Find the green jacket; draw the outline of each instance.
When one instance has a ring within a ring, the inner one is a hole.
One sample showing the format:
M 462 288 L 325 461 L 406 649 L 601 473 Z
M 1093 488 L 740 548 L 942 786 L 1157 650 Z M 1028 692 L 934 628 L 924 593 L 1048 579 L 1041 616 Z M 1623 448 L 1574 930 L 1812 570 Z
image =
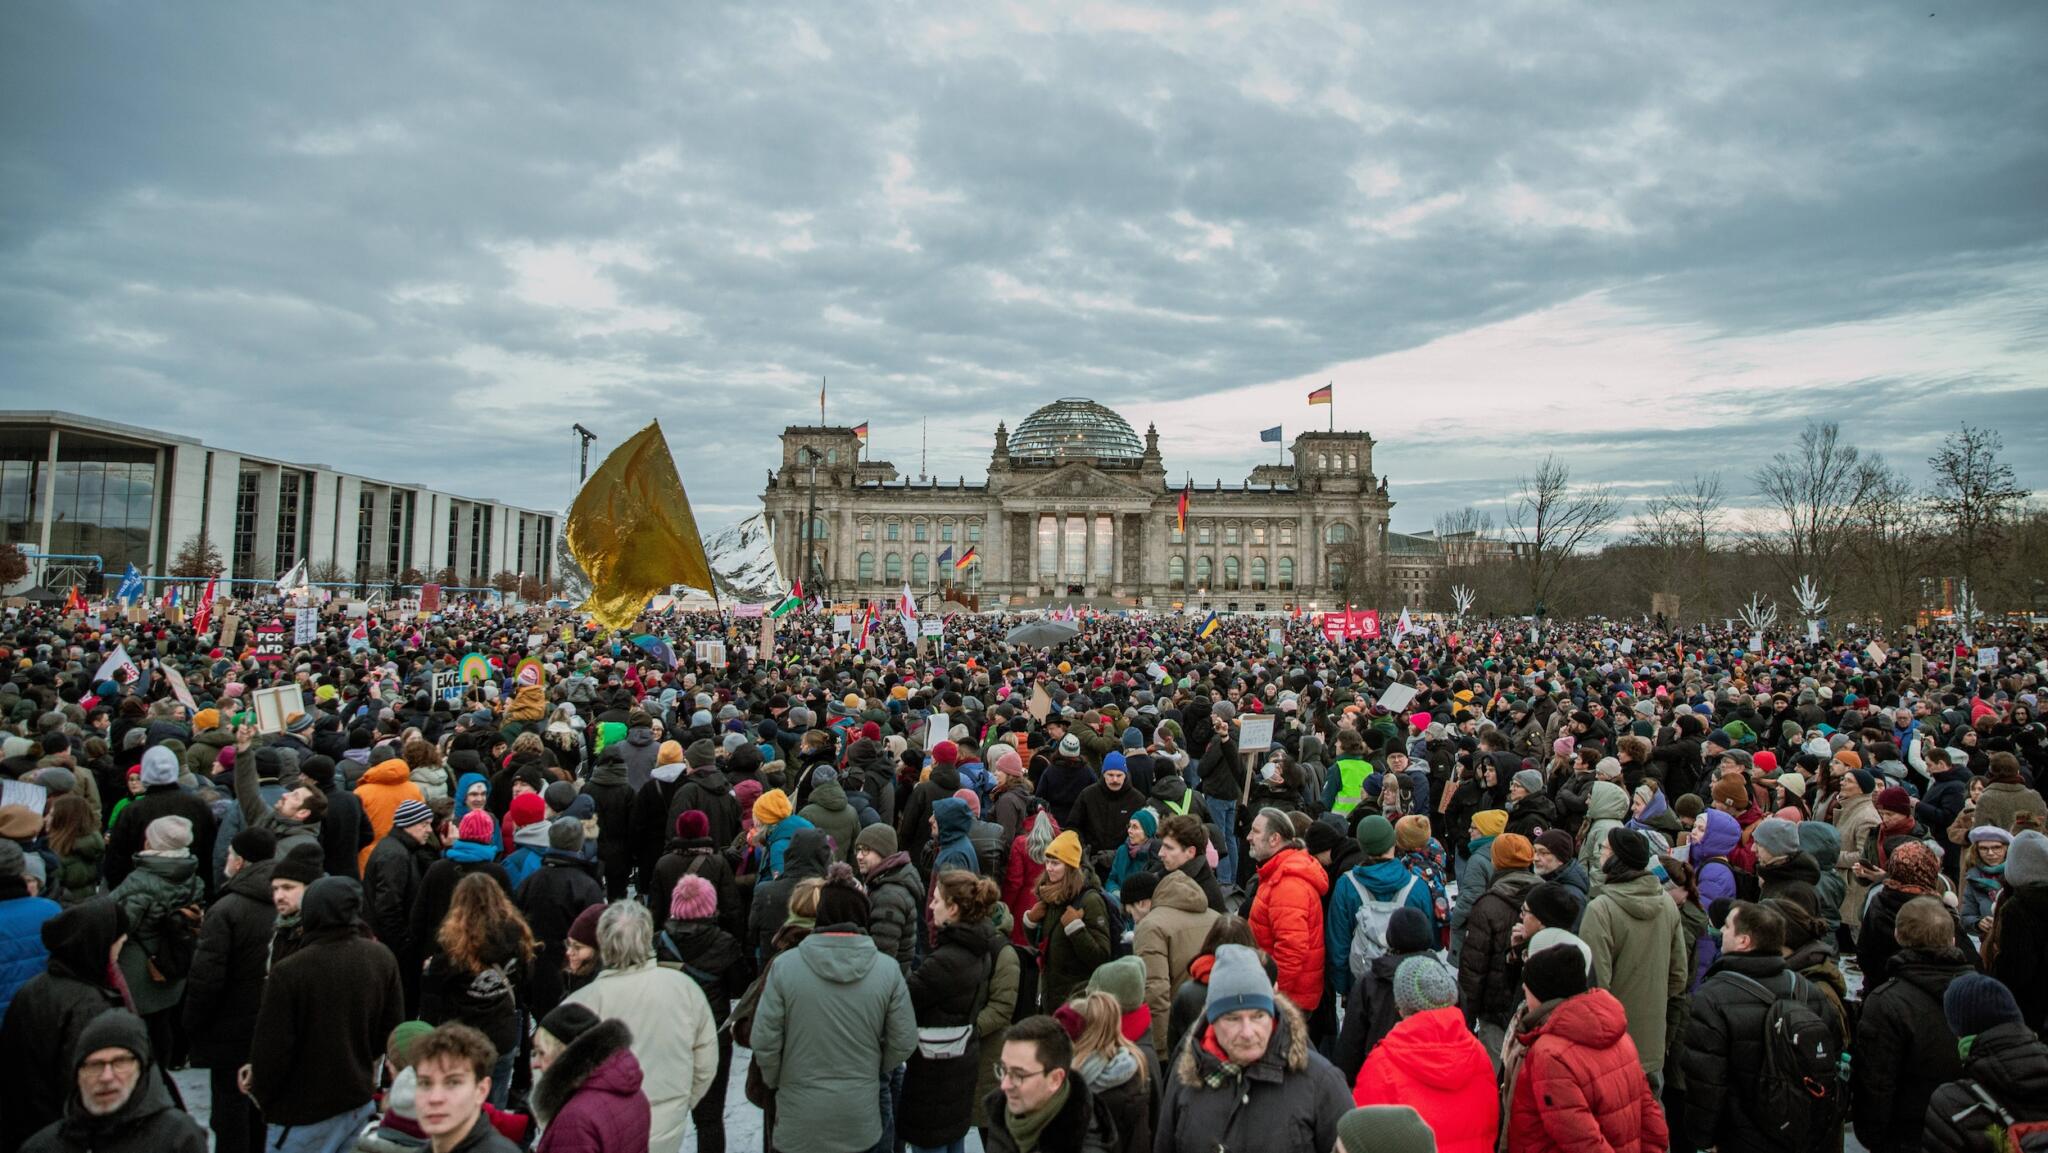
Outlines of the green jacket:
M 110 895 L 128 917 L 129 937 L 118 958 L 138 1014 L 147 1015 L 176 1005 L 182 1000 L 184 979 L 158 983 L 149 974 L 149 957 L 156 950 L 169 919 L 180 907 L 204 903 L 204 887 L 197 871 L 198 861 L 188 852 L 178 857 L 138 853 L 134 859 L 134 869 Z
M 1654 875 L 1646 874 L 1625 881 L 1605 884 L 1595 893 L 1582 918 L 1579 935 L 1592 951 L 1597 986 L 1610 991 L 1627 1011 L 1628 1030 L 1646 1073 L 1662 1070 L 1666 1048 L 1666 1004 L 1684 993 L 1690 971 L 1679 911 Z
M 833 845 L 834 859 L 851 864 L 854 852 L 854 841 L 861 828 L 860 816 L 849 806 L 842 784 L 838 781 L 829 781 L 813 786 L 809 803 L 797 814 L 830 835 Z
M 773 1143 L 777 1148 L 800 1148 L 818 1153 L 856 1153 L 873 1148 L 883 1134 L 877 1086 L 881 1078 L 917 1050 L 918 1028 L 902 970 L 880 954 L 865 934 L 814 932 L 770 967 L 752 1027 L 753 1059 L 766 1085 L 776 1091 Z
M 89 831 L 74 843 L 71 853 L 61 857 L 60 875 L 63 895 L 62 902 L 67 908 L 97 894 L 100 887 L 102 863 L 105 853 L 105 839 L 100 833 Z

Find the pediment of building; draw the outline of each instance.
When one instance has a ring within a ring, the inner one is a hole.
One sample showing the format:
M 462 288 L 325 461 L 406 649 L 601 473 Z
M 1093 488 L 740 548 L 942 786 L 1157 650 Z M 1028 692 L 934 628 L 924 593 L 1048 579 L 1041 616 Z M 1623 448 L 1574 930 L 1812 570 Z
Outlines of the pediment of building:
M 1003 491 L 1004 502 L 1019 501 L 1058 503 L 1093 501 L 1149 505 L 1160 495 L 1136 479 L 1107 473 L 1087 463 L 1076 461 L 1011 485 Z

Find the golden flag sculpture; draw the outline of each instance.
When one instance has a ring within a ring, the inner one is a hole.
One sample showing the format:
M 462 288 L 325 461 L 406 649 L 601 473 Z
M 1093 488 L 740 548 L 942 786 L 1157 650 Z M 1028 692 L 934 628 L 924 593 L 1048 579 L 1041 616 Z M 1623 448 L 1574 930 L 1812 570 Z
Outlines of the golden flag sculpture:
M 583 607 L 607 628 L 631 627 L 652 596 L 677 583 L 714 591 L 710 566 L 683 486 L 657 420 L 612 451 L 582 488 L 571 507 L 564 531 L 570 551 L 592 582 L 592 594 Z

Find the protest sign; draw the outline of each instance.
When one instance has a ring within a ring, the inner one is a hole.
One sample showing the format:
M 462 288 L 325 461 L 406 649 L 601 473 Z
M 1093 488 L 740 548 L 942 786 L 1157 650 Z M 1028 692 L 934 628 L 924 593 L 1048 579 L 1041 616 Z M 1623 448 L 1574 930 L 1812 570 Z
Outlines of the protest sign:
M 254 631 L 254 658 L 260 662 L 273 663 L 284 660 L 288 645 L 288 634 L 283 622 L 272 621 L 256 627 Z
M 1274 718 L 1269 715 L 1252 716 L 1248 715 L 1241 718 L 1238 737 L 1238 748 L 1241 753 L 1246 752 L 1262 751 L 1271 748 L 1274 728 Z
M 293 640 L 293 645 L 306 646 L 314 643 L 318 633 L 318 609 L 310 607 L 301 607 L 296 610 Z
M 303 695 L 296 683 L 258 689 L 251 695 L 258 731 L 267 734 L 284 732 L 290 716 L 305 713 Z
M 1388 686 L 1376 703 L 1378 707 L 1390 712 L 1402 712 L 1415 698 L 1418 692 L 1414 687 L 1403 683 L 1396 683 Z

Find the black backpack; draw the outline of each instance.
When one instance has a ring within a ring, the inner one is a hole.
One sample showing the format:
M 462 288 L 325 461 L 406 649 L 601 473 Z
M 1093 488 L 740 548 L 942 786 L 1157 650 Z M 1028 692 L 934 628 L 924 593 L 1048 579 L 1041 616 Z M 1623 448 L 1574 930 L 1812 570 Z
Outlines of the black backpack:
M 1736 890 L 1734 899 L 1754 903 L 1760 899 L 1760 882 L 1755 873 L 1738 868 L 1725 856 L 1709 857 L 1706 863 L 1720 863 L 1729 870 Z
M 158 922 L 154 949 L 147 953 L 148 974 L 154 983 L 171 984 L 185 979 L 189 974 L 195 956 L 205 909 L 196 903 L 166 911 Z
M 1754 979 L 1733 972 L 1727 974 L 1766 1003 L 1762 1042 L 1763 1062 L 1755 1074 L 1757 1091 L 1750 1116 L 1774 1147 L 1796 1153 L 1808 1153 L 1832 1147 L 1839 1137 L 1846 1110 L 1842 1068 L 1842 1045 L 1839 1031 L 1804 996 L 1807 985 L 1797 974 L 1787 971 L 1788 988 L 1781 996 Z

